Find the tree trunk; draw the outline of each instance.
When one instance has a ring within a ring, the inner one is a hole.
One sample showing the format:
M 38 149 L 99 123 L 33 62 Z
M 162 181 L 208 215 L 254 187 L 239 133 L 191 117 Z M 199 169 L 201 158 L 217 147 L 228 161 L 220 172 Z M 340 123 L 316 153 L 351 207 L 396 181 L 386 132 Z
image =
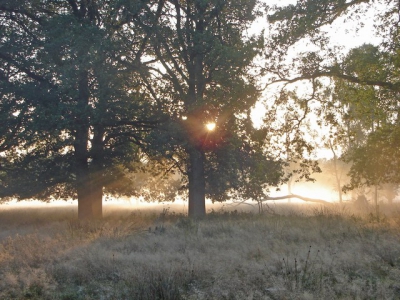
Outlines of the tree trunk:
M 103 150 L 103 146 L 104 128 L 98 124 L 93 127 L 93 135 L 91 153 L 91 157 L 92 159 L 90 168 L 91 174 L 91 185 L 92 193 L 91 198 L 93 214 L 93 217 L 98 218 L 102 218 L 102 201 L 104 181 L 103 176 L 103 159 L 104 155 Z
M 90 194 L 88 191 L 88 186 L 82 183 L 78 185 L 77 189 L 78 199 L 78 218 L 82 220 L 89 219 L 93 218 L 92 217 L 92 210 L 91 203 Z M 79 178 L 79 176 L 76 177 Z
M 102 204 L 103 188 L 101 184 L 97 183 L 95 179 L 91 175 L 88 169 L 79 175 L 77 174 L 77 182 L 78 204 L 78 218 L 82 220 L 86 220 L 96 218 L 102 218 Z
M 194 148 L 189 151 L 189 164 L 188 168 L 189 190 L 189 211 L 188 216 L 194 218 L 199 218 L 204 217 L 206 213 L 205 206 L 205 175 L 204 171 L 205 155 L 203 150 Z
M 78 200 L 78 215 L 79 219 L 87 219 L 92 217 L 92 207 L 90 195 L 91 195 L 90 181 L 89 170 L 87 160 L 87 147 L 85 141 L 82 137 L 85 134 L 78 129 L 75 139 L 74 146 L 75 152 L 76 184 Z
M 91 197 L 92 211 L 92 218 L 101 218 L 102 216 L 102 205 L 103 191 L 103 187 L 101 184 L 93 183 L 92 181 L 92 187 L 91 185 L 92 190 Z
M 76 185 L 78 200 L 78 219 L 91 219 L 95 217 L 101 217 L 102 213 L 102 186 L 96 179 L 95 173 L 90 169 L 89 162 L 89 130 L 90 126 L 89 113 L 89 90 L 88 71 L 81 71 L 79 75 L 78 86 L 78 101 L 76 109 L 75 132 L 74 150 L 76 174 Z

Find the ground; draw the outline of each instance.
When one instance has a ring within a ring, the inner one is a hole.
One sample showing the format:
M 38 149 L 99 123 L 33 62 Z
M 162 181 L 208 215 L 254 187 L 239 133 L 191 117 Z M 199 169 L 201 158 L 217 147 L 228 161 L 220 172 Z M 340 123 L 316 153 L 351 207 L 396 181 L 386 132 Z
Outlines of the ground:
M 114 210 L 107 206 L 104 219 L 91 222 L 77 221 L 75 207 L 15 209 L 0 207 L 0 299 L 355 299 L 400 299 L 400 206 L 382 207 L 379 219 L 371 212 L 356 212 L 347 207 L 307 205 L 292 204 L 284 206 L 271 206 L 267 212 L 261 215 L 247 212 L 222 210 L 210 212 L 204 220 L 194 221 L 181 214 L 172 212 L 165 207 L 163 211 Z

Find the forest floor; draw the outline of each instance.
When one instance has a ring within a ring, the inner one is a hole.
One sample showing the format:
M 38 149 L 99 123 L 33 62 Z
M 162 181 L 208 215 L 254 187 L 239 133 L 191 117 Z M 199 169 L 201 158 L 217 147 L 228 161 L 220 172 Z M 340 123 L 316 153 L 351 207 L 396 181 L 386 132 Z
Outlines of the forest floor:
M 400 205 L 382 206 L 379 219 L 374 215 L 373 210 L 361 213 L 353 211 L 348 207 L 309 205 L 271 206 L 265 214 L 223 210 L 210 212 L 204 220 L 195 221 L 166 209 L 162 211 L 116 210 L 106 207 L 103 219 L 90 222 L 77 221 L 75 208 L 8 208 L 0 205 L 0 299 L 202 299 L 400 299 Z

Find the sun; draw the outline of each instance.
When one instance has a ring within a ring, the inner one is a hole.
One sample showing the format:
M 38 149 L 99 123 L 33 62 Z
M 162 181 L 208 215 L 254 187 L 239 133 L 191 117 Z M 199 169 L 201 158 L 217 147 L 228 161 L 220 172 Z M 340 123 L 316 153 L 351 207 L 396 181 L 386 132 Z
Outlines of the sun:
M 206 124 L 206 127 L 208 131 L 213 131 L 215 129 L 216 125 L 214 122 L 210 122 Z

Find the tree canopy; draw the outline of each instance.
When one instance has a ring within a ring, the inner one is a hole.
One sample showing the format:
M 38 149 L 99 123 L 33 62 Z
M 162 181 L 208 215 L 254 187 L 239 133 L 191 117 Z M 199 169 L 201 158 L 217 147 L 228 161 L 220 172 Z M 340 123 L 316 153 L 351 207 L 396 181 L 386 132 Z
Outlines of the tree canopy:
M 345 188 L 350 189 L 365 185 L 379 185 L 389 181 L 399 183 L 399 157 L 398 153 L 399 111 L 399 80 L 398 71 L 399 51 L 398 18 L 399 9 L 397 1 L 360 1 L 300 1 L 295 4 L 284 7 L 271 7 L 269 13 L 270 29 L 272 33 L 269 44 L 270 55 L 277 57 L 267 61 L 266 68 L 272 74 L 269 83 L 282 83 L 284 91 L 290 83 L 308 82 L 311 87 L 308 97 L 311 101 L 319 104 L 314 106 L 314 112 L 320 119 L 320 123 L 328 124 L 331 129 L 331 137 L 340 144 L 344 154 L 343 158 L 352 164 L 350 172 L 352 182 Z M 376 39 L 379 43 L 362 45 L 347 52 L 331 44 L 328 35 L 328 28 L 350 24 L 354 27 L 362 28 L 362 19 L 368 11 L 374 12 L 374 24 Z M 302 43 L 308 43 L 308 49 L 300 53 L 291 60 L 286 54 Z M 303 111 L 312 110 L 311 105 L 306 105 Z
M 1 197 L 14 196 L 21 198 L 78 197 L 80 218 L 100 216 L 103 191 L 112 192 L 134 193 L 141 176 L 126 174 L 136 168 L 139 174 L 146 169 L 156 173 L 158 168 L 167 173 L 178 170 L 183 176 L 183 185 L 189 190 L 189 214 L 195 216 L 205 215 L 205 197 L 209 196 L 214 200 L 223 200 L 236 193 L 248 197 L 259 197 L 268 185 L 277 185 L 282 178 L 281 163 L 264 151 L 263 134 L 253 128 L 249 112 L 260 96 L 254 60 L 263 48 L 263 36 L 245 34 L 260 10 L 256 1 L 146 1 L 134 5 L 129 1 L 99 1 L 73 0 L 64 2 L 45 1 L 28 3 L 3 2 L 0 9 L 2 19 L 1 76 L 1 117 L 4 124 L 0 145 L 2 153 Z M 213 122 L 217 125 L 212 132 L 205 127 L 207 122 Z
M 295 173 L 311 181 L 311 173 L 320 171 L 311 154 L 318 145 L 308 116 L 313 113 L 315 124 L 331 128 L 324 142 L 342 149 L 346 160 L 352 163 L 349 189 L 362 185 L 378 185 L 388 182 L 400 182 L 399 130 L 399 39 L 397 27 L 399 8 L 395 1 L 341 0 L 299 1 L 294 5 L 267 8 L 267 31 L 252 33 L 252 27 L 258 18 L 265 18 L 263 4 L 256 0 L 193 0 L 97 1 L 81 0 L 49 1 L 2 1 L 0 5 L 0 119 L 3 125 L 0 129 L 0 197 L 38 198 L 42 199 L 71 197 L 78 198 L 80 218 L 101 216 L 102 193 L 137 195 L 141 194 L 157 199 L 173 199 L 177 193 L 188 193 L 190 216 L 199 217 L 205 215 L 205 198 L 221 201 L 234 197 L 258 200 L 266 195 L 270 187 L 284 183 Z M 361 26 L 361 17 L 371 9 L 375 11 L 374 22 L 380 44 L 366 44 L 347 51 L 332 45 L 328 35 L 329 29 L 344 21 Z M 272 98 L 266 100 L 267 110 L 262 127 L 256 129 L 251 118 L 252 110 L 272 85 L 275 89 Z M 299 166 L 294 172 L 286 168 L 290 164 Z M 298 86 L 300 82 L 306 83 L 303 90 Z
M 141 87 L 140 71 L 147 34 L 134 24 L 131 15 L 138 15 L 157 4 L 147 2 L 133 7 L 129 1 L 72 1 L 61 2 L 48 1 L 18 2 L 2 2 L 0 8 L 2 24 L 2 44 L 0 49 L 1 71 L 1 102 L 2 134 L 0 140 L 1 149 L 5 154 L 2 158 L 1 196 L 17 196 L 21 198 L 78 197 L 79 215 L 84 218 L 101 215 L 101 203 L 103 188 L 109 187 L 115 190 L 115 183 L 124 175 L 117 167 L 121 164 L 128 166 L 140 157 L 139 148 L 143 135 L 158 122 L 151 113 L 153 109 Z
M 263 188 L 269 185 L 277 185 L 282 178 L 282 164 L 263 150 L 262 134 L 255 129 L 250 118 L 250 112 L 260 96 L 255 59 L 260 55 L 264 45 L 262 34 L 254 35 L 245 33 L 260 13 L 258 1 L 231 0 L 227 1 L 173 1 L 165 1 L 164 8 L 161 12 L 159 26 L 152 27 L 154 33 L 149 40 L 152 55 L 156 63 L 150 71 L 151 78 L 146 87 L 168 118 L 167 124 L 149 134 L 150 152 L 170 159 L 176 169 L 180 171 L 189 194 L 189 215 L 200 216 L 205 215 L 205 198 L 209 197 L 213 200 L 224 200 L 238 194 L 244 197 L 254 198 L 264 194 Z M 215 128 L 211 131 L 205 126 L 210 122 L 215 123 Z

